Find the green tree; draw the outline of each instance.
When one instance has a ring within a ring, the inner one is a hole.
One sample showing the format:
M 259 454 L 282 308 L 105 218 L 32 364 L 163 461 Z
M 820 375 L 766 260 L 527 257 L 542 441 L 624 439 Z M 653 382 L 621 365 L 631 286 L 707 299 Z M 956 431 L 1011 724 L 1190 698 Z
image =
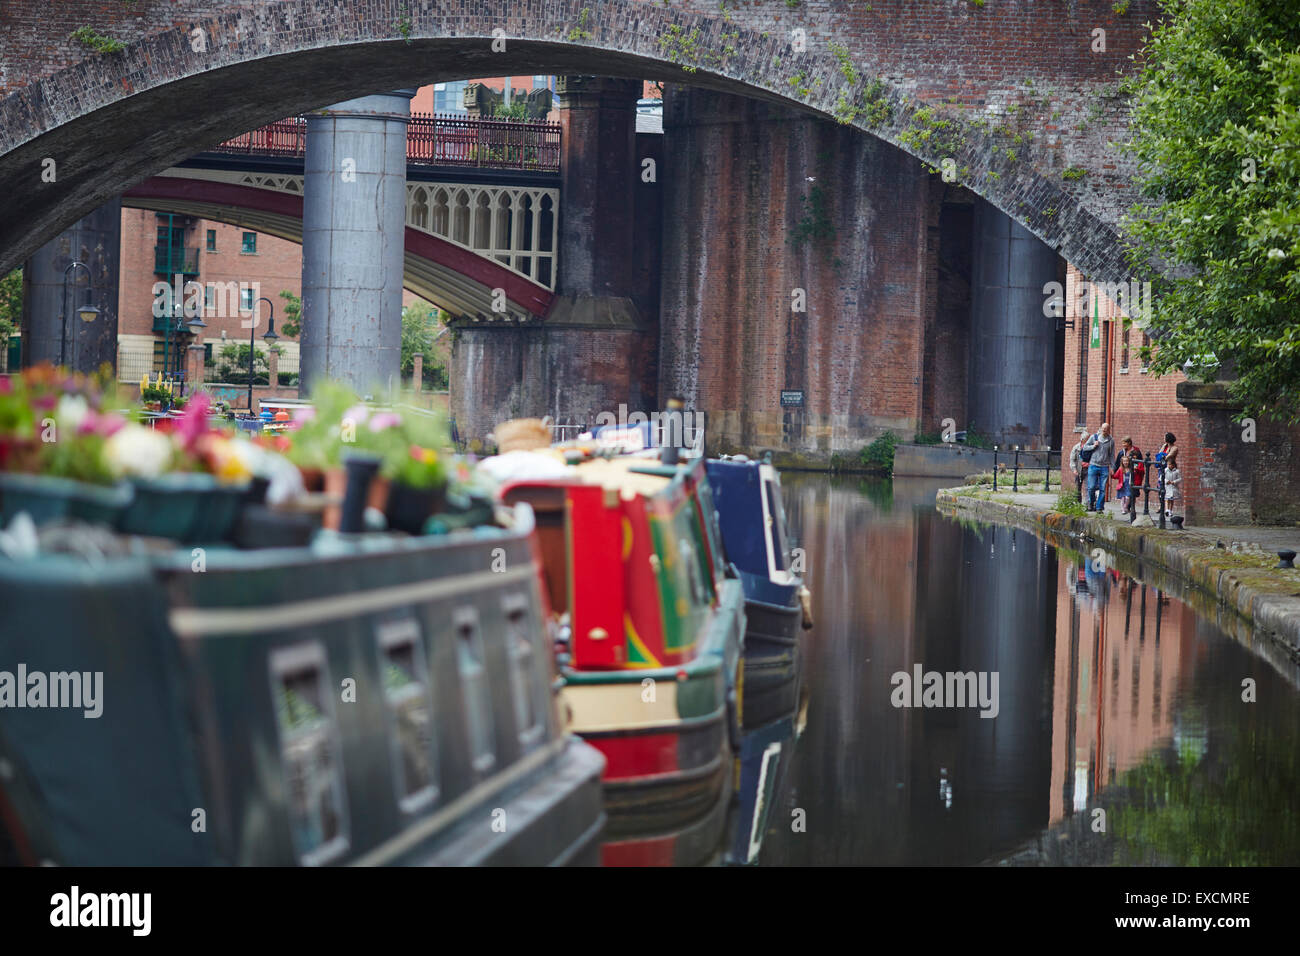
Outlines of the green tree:
M 429 359 L 438 324 L 436 310 L 426 303 L 421 302 L 402 309 L 401 356 L 401 374 L 405 377 L 412 376 L 414 367 L 414 356 L 419 353 Z
M 23 301 L 22 284 L 22 269 L 16 269 L 0 280 L 0 347 L 7 348 L 9 336 L 21 326 Z
M 284 335 L 295 338 L 299 337 L 301 330 L 301 298 L 288 290 L 283 290 L 278 294 L 285 302 L 280 332 Z
M 1183 368 L 1188 362 L 1208 376 L 1218 368 L 1248 415 L 1271 414 L 1292 422 L 1300 420 L 1300 220 L 1300 23 L 1293 0 L 1166 0 L 1163 16 L 1145 45 L 1143 68 L 1123 85 L 1133 96 L 1131 149 L 1139 162 L 1137 184 L 1145 201 L 1133 209 L 1126 229 L 1132 241 L 1129 260 L 1139 276 L 1154 271 L 1149 329 L 1157 344 L 1152 368 L 1158 373 Z

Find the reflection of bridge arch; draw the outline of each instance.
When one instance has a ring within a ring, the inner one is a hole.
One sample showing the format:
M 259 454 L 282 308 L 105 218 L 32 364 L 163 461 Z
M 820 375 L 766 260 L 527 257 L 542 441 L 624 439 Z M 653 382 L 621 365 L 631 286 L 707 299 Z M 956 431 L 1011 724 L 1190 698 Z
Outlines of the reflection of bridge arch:
M 553 299 L 558 235 L 558 188 L 533 184 L 407 181 L 404 287 L 459 317 L 494 320 L 493 289 L 504 289 L 510 319 L 545 316 Z M 123 197 L 124 206 L 182 213 L 253 229 L 301 244 L 303 175 L 230 169 L 172 168 L 128 190 Z

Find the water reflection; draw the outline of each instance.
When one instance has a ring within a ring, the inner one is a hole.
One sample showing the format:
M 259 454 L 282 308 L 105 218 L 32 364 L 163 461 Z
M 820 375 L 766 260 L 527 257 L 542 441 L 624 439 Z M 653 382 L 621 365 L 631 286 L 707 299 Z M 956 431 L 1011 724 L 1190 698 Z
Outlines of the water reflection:
M 1028 532 L 960 524 L 933 511 L 933 491 L 949 482 L 842 480 L 793 473 L 783 477 L 790 520 L 806 550 L 817 623 L 806 644 L 807 731 L 789 761 L 786 785 L 775 801 L 759 857 L 763 864 L 1172 863 L 1295 863 L 1300 857 L 1295 812 L 1300 701 L 1293 682 L 1176 600 L 1079 555 L 1056 551 Z M 919 663 L 929 672 L 998 672 L 999 714 L 982 719 L 977 708 L 894 707 L 890 677 Z M 1242 701 L 1245 680 L 1255 681 L 1255 702 Z

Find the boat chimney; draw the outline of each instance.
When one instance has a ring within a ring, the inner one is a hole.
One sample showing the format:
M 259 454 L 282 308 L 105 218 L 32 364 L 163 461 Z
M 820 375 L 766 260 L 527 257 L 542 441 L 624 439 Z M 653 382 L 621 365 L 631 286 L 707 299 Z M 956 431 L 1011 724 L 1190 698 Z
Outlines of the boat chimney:
M 680 449 L 683 443 L 683 418 L 684 400 L 676 396 L 667 400 L 664 411 L 661 416 L 659 438 L 661 463 L 667 465 L 676 465 L 680 458 Z

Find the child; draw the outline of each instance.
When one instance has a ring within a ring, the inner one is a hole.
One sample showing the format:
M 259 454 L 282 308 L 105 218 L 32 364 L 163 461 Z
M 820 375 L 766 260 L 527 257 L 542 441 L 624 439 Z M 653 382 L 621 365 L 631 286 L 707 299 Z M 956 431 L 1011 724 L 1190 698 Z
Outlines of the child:
M 1172 518 L 1174 510 L 1174 502 L 1181 497 L 1181 472 L 1176 466 L 1166 465 L 1164 480 L 1165 486 L 1165 498 L 1166 516 Z

